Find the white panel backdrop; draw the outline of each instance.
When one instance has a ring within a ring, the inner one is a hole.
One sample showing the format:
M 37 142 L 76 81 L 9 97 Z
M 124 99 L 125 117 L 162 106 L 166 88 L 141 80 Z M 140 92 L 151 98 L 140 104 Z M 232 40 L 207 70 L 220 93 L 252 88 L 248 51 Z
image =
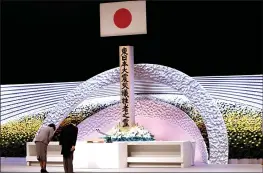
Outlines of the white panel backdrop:
M 39 84 L 28 84 L 6 85 L 1 85 L 1 124 L 13 119 L 18 118 L 26 114 L 48 111 L 70 91 L 79 85 L 82 81 L 78 82 L 47 83 Z M 263 87 L 263 74 L 259 75 L 226 76 L 212 76 L 194 77 L 210 94 L 213 98 L 229 102 L 239 103 L 262 109 Z M 143 81 L 135 79 L 135 94 L 179 94 L 177 91 L 165 85 L 147 81 Z M 93 95 L 89 100 L 93 99 L 97 99 L 96 102 L 100 102 L 99 98 L 114 96 L 119 96 L 119 83 L 113 84 Z

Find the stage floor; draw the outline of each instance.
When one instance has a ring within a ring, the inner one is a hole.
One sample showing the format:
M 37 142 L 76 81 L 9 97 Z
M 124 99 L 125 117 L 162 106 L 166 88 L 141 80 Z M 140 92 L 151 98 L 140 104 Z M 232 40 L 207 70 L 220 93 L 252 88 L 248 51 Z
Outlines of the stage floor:
M 253 173 L 258 172 L 262 173 L 263 172 L 262 167 L 262 165 L 258 164 L 236 164 L 220 165 L 216 165 L 198 164 L 189 168 L 137 168 L 115 169 L 74 169 L 74 172 L 78 173 L 87 172 L 93 172 L 91 173 L 98 172 L 98 173 L 105 172 L 122 172 L 122 173 L 126 172 L 131 173 L 136 172 L 155 172 L 153 173 L 160 172 L 213 172 L 239 172 L 237 173 L 244 172 L 248 172 Z M 37 174 L 40 170 L 38 166 L 26 166 L 26 163 L 25 158 L 1 158 L 1 173 L 6 172 L 24 172 L 33 172 L 31 173 L 37 172 Z M 61 166 L 48 166 L 47 169 L 50 173 L 64 172 L 63 167 Z

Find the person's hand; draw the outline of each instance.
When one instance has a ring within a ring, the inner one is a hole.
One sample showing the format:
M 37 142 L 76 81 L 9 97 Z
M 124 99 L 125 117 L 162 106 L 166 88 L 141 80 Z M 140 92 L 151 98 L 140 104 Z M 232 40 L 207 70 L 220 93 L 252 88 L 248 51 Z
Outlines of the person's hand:
M 74 151 L 75 150 L 75 146 L 72 146 L 71 151 Z

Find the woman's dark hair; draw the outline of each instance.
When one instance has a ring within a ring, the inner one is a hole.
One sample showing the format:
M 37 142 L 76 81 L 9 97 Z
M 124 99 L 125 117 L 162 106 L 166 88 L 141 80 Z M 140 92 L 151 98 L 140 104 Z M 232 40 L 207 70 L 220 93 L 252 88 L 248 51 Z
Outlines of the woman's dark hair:
M 55 124 L 51 123 L 53 124 L 49 124 L 48 126 L 53 128 L 55 132 L 56 128 Z

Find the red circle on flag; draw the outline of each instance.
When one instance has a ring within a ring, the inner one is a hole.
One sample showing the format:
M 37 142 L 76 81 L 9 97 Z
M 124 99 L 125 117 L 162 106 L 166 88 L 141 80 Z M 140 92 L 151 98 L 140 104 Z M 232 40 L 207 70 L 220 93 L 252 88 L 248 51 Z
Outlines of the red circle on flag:
M 113 20 L 114 20 L 115 25 L 119 28 L 126 28 L 130 25 L 132 21 L 132 17 L 131 13 L 128 9 L 122 8 L 120 9 L 115 12 Z

